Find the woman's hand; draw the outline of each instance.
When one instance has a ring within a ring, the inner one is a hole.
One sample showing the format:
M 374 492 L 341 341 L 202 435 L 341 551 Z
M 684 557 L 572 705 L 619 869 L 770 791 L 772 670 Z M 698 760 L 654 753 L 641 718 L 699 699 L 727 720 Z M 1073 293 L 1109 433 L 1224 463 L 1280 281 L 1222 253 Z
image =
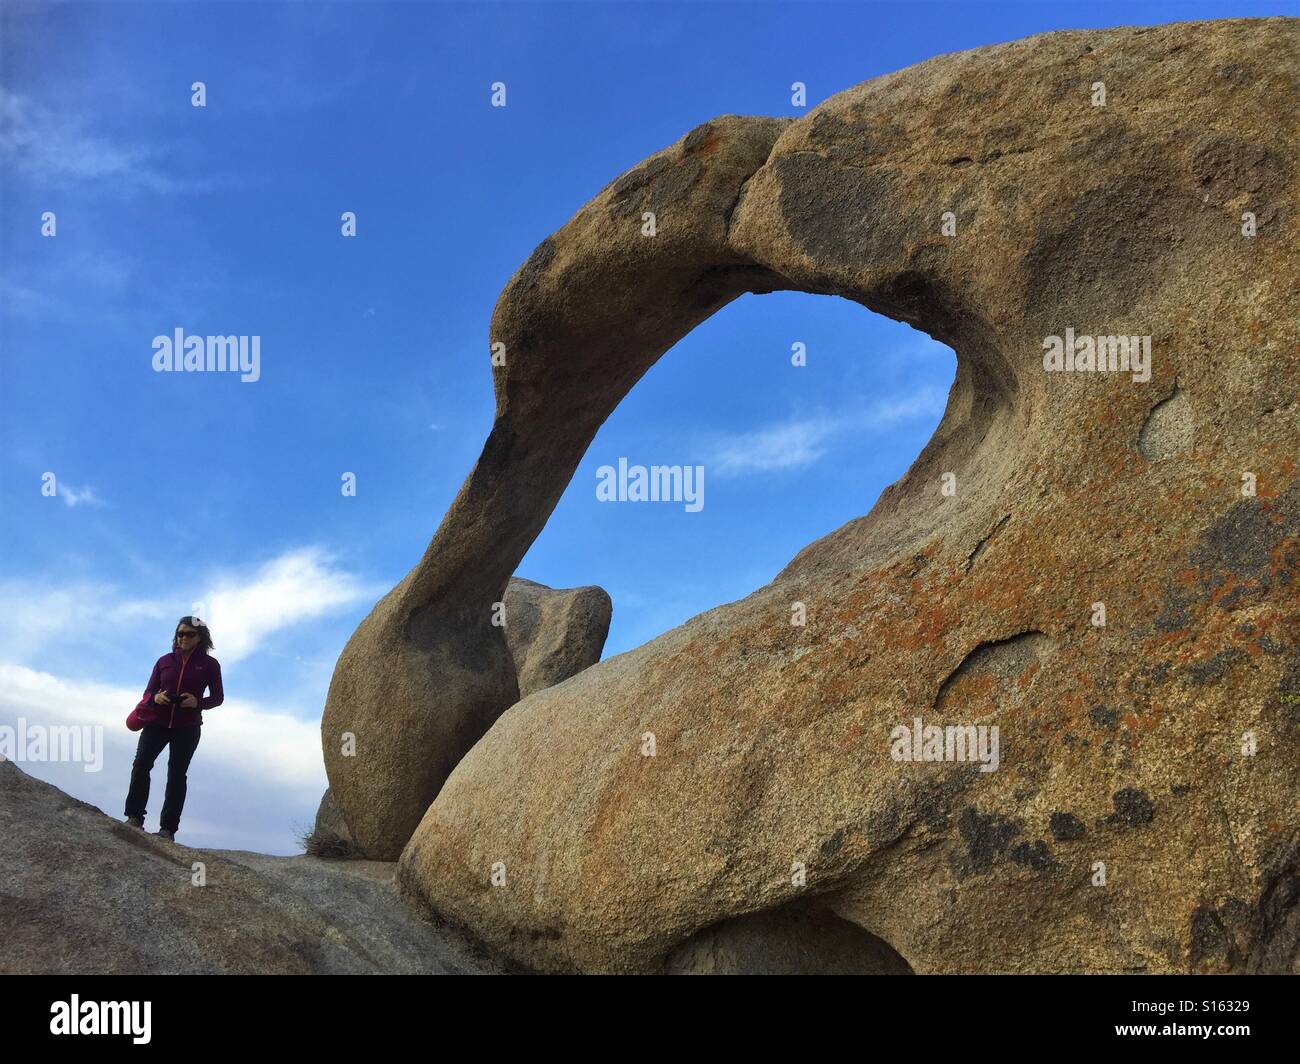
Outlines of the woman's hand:
M 182 696 L 180 704 L 181 704 L 182 708 L 192 709 L 197 708 L 198 703 L 196 698 L 192 693 L 187 693 Z
M 158 691 L 152 700 L 159 706 L 165 706 L 169 704 L 165 691 Z

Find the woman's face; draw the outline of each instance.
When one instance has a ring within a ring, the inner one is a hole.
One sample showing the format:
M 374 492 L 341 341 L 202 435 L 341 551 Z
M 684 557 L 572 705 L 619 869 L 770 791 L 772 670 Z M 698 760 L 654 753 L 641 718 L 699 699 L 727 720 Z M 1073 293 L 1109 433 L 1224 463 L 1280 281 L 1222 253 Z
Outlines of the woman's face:
M 181 622 L 176 632 L 176 645 L 181 652 L 187 654 L 195 649 L 199 644 L 199 631 L 186 622 Z

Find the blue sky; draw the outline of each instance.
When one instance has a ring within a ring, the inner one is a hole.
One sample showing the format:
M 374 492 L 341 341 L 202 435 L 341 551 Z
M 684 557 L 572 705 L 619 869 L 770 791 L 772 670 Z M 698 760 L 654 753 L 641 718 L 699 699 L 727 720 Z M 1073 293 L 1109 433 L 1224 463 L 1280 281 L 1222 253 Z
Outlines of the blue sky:
M 1296 12 L 1285 3 L 910 3 L 146 4 L 5 4 L 0 17 L 0 723 L 103 723 L 105 768 L 30 762 L 23 768 L 120 817 L 135 739 L 121 726 L 180 615 L 203 604 L 226 676 L 227 704 L 207 715 L 180 834 L 189 844 L 294 853 L 325 785 L 317 727 L 335 657 L 358 622 L 419 557 L 478 454 L 493 415 L 487 328 L 499 291 L 531 250 L 617 175 L 719 113 L 797 115 L 859 82 L 939 54 L 1059 29 Z M 743 297 L 694 330 L 656 365 L 603 427 L 519 575 L 554 586 L 603 585 L 615 602 L 606 656 L 628 650 L 707 608 L 738 598 L 771 579 L 801 547 L 869 510 L 882 489 L 902 475 L 937 425 L 956 366 L 952 352 L 919 333 L 835 298 L 784 293 Z M 705 507 L 598 503 L 595 469 L 618 461 L 705 466 Z M 260 376 L 154 373 L 152 339 L 174 332 L 260 336 Z M 154 830 L 166 769 L 159 760 L 148 824 Z M 807 83 L 808 109 L 790 106 L 791 82 Z M 341 212 L 357 213 L 357 237 L 340 236 Z M 492 82 L 507 84 L 507 107 L 490 107 Z M 207 107 L 191 107 L 192 82 L 206 83 Z M 340 494 L 342 473 L 357 474 L 356 497 Z M 794 342 L 807 345 L 807 366 L 790 366 Z M 57 236 L 40 235 L 45 211 L 56 213 Z M 41 494 L 43 474 L 55 474 L 58 495 Z

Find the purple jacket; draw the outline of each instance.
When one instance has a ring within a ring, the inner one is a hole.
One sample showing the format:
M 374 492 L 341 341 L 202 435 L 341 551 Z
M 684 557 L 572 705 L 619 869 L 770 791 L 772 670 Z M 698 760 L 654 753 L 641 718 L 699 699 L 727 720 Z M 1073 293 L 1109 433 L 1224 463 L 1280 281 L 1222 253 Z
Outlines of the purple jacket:
M 161 657 L 154 666 L 142 703 L 148 703 L 159 712 L 156 723 L 172 727 L 202 725 L 202 711 L 221 705 L 224 700 L 220 663 L 201 649 L 194 649 L 187 662 L 178 649 Z M 189 709 L 179 706 L 162 707 L 153 702 L 154 695 L 160 690 L 170 694 L 193 694 L 199 702 L 197 708 Z M 204 698 L 203 691 L 210 688 L 211 695 Z

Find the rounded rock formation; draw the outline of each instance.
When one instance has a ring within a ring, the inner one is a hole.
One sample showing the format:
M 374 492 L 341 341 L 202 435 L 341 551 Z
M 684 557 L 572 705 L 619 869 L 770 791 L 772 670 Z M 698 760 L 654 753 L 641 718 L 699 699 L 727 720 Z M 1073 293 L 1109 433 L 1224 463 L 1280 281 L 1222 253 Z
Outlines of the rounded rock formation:
M 469 749 L 423 816 L 398 865 L 403 888 L 527 966 L 548 971 L 657 971 L 712 927 L 744 927 L 740 956 L 765 956 L 762 928 L 799 925 L 758 918 L 813 899 L 914 972 L 1294 971 L 1299 943 L 1300 565 L 1300 362 L 1296 357 L 1296 19 L 1239 20 L 1048 34 L 931 60 L 839 93 L 798 120 L 725 116 L 706 123 L 610 184 L 537 249 L 500 296 L 490 334 L 508 353 L 496 372 L 497 417 L 482 456 L 420 564 L 359 632 L 337 671 L 326 723 L 363 722 L 372 744 L 409 745 L 399 726 L 441 704 L 464 740 L 514 699 L 502 652 L 471 631 L 548 517 L 598 426 L 652 363 L 684 333 L 741 293 L 787 289 L 841 296 L 920 329 L 955 349 L 959 368 L 940 427 L 910 469 L 865 515 L 805 549 L 768 586 L 520 702 Z M 1105 366 L 1051 371 L 1053 343 Z M 641 235 L 645 211 L 657 214 L 657 236 Z M 390 712 L 384 699 L 400 689 L 410 700 Z M 339 788 L 353 804 L 376 792 Z
M 560 682 L 599 661 L 612 617 L 612 601 L 602 588 L 590 586 L 572 589 L 556 589 L 514 576 L 508 583 L 499 616 L 520 697 Z M 312 833 L 305 841 L 309 855 L 341 859 L 367 856 L 355 841 L 331 789 L 327 788 L 319 805 Z M 414 795 L 404 792 L 394 806 L 404 819 L 394 823 L 392 806 L 380 806 L 380 825 L 395 826 L 382 846 L 376 846 L 371 835 L 371 851 L 395 857 L 402 847 L 391 840 L 400 837 L 411 817 L 418 824 L 419 815 L 415 810 L 422 798 L 406 803 Z M 452 696 L 437 707 L 441 712 L 454 712 L 460 708 Z M 417 779 L 431 786 L 441 785 L 445 772 Z M 434 763 L 440 770 L 456 752 L 443 750 Z M 354 792 L 376 794 L 364 789 L 367 781 L 354 779 Z M 471 743 L 478 737 L 471 729 L 458 740 Z M 372 830 L 376 818 L 370 815 L 362 822 Z M 348 764 L 364 765 L 365 760 Z

